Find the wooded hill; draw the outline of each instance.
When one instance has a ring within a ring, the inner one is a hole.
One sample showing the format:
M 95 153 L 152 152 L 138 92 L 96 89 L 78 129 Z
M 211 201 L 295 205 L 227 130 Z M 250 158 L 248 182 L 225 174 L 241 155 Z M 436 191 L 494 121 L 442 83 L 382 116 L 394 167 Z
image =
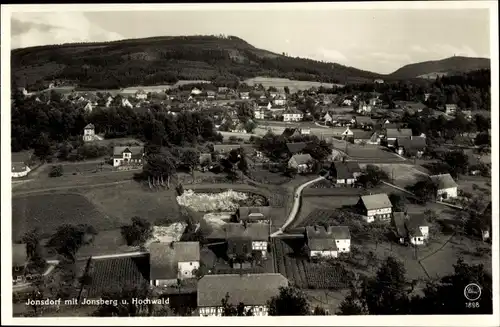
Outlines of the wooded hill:
M 317 81 L 332 83 L 361 82 L 369 82 L 383 75 L 335 64 L 300 58 L 295 58 L 256 48 L 238 37 L 206 36 L 181 36 L 179 37 L 159 37 L 100 43 L 77 43 L 16 49 L 12 51 L 12 77 L 16 85 L 35 90 L 44 89 L 50 81 L 60 81 L 98 89 L 112 89 L 121 87 L 141 85 L 157 85 L 174 83 L 179 80 L 211 80 L 221 85 L 248 78 L 260 76 L 288 78 L 296 80 Z

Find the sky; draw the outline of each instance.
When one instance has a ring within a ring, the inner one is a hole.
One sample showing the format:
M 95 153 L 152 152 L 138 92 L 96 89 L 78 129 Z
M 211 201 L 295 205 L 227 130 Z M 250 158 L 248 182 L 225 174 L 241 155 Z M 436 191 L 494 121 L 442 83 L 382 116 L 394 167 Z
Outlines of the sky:
M 390 73 L 407 64 L 424 61 L 444 59 L 451 56 L 490 57 L 490 34 L 489 13 L 487 9 L 469 9 L 362 10 L 358 9 L 298 10 L 251 10 L 171 11 L 164 10 L 150 11 L 80 12 L 13 12 L 11 18 L 11 48 L 72 42 L 101 41 L 158 36 L 226 34 L 239 37 L 256 47 L 279 53 L 337 63 L 379 73 Z

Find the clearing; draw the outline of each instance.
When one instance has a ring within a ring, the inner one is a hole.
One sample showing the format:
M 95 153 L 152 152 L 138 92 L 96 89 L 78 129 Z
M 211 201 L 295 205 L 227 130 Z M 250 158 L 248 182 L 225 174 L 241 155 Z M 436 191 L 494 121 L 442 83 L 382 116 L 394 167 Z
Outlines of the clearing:
M 395 185 L 403 188 L 409 185 L 412 185 L 420 179 L 429 176 L 421 171 L 415 168 L 410 164 L 370 164 L 378 167 L 383 170 L 388 174 L 391 183 Z M 359 164 L 360 168 L 364 169 L 369 164 Z
M 244 80 L 243 82 L 251 86 L 258 84 L 262 84 L 266 89 L 272 86 L 279 88 L 283 88 L 287 85 L 291 93 L 296 92 L 300 90 L 305 90 L 309 89 L 313 87 L 318 87 L 322 86 L 328 88 L 332 88 L 334 84 L 339 87 L 344 87 L 340 84 L 325 83 L 310 81 L 304 81 L 292 80 L 285 78 L 256 77 Z

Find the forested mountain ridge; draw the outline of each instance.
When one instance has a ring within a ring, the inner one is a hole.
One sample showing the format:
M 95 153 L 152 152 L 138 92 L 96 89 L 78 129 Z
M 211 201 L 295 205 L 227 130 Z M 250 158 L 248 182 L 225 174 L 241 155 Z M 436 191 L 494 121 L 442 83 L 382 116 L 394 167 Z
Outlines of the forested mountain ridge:
M 368 82 L 378 78 L 383 78 L 383 75 L 333 63 L 329 63 L 279 54 L 256 48 L 240 38 L 232 36 L 181 36 L 177 37 L 160 37 L 125 40 L 101 43 L 78 43 L 32 47 L 13 50 L 11 54 L 12 62 L 12 79 L 16 85 L 35 90 L 43 89 L 52 81 L 60 81 L 64 83 L 99 89 L 111 89 L 129 86 L 144 85 L 154 85 L 174 83 L 179 80 L 205 80 L 218 81 L 220 85 L 227 81 L 242 80 L 248 78 L 260 76 L 289 78 L 295 80 L 318 81 L 332 83 Z
M 389 75 L 391 78 L 396 79 L 429 78 L 434 78 L 438 75 L 452 75 L 482 69 L 490 69 L 490 59 L 486 58 L 477 58 L 458 56 L 455 56 L 440 60 L 428 61 L 405 65 Z

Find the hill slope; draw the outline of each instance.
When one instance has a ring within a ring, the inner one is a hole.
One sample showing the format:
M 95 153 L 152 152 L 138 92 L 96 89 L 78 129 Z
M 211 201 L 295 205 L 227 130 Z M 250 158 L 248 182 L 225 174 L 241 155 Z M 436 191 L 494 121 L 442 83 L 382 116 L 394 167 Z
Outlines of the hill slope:
M 490 69 L 490 59 L 484 58 L 477 58 L 454 56 L 446 59 L 433 61 L 429 61 L 406 65 L 389 75 L 390 78 L 399 79 L 426 78 L 434 78 L 438 75 L 447 75 L 457 73 L 464 73 L 470 71 L 482 69 Z
M 81 43 L 16 49 L 12 51 L 12 76 L 17 85 L 38 89 L 44 88 L 49 81 L 56 80 L 77 84 L 81 86 L 106 89 L 138 85 L 154 85 L 172 83 L 178 80 L 208 80 L 231 81 L 259 76 L 280 77 L 298 80 L 312 80 L 332 83 L 365 82 L 381 77 L 381 75 L 341 65 L 285 56 L 256 48 L 239 38 L 231 36 L 227 37 L 207 36 L 186 36 L 184 37 L 160 37 L 126 40 L 102 43 Z

